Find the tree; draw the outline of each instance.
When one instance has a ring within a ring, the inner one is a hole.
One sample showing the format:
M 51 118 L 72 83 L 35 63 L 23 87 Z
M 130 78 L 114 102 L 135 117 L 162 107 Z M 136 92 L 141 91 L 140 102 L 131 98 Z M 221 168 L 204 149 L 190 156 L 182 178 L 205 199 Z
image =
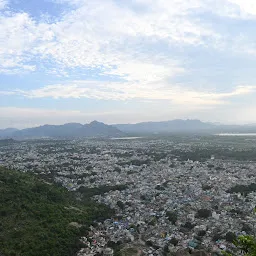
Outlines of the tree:
M 251 236 L 240 236 L 233 242 L 236 247 L 238 251 L 242 252 L 242 255 L 249 256 L 256 256 L 256 241 L 255 237 Z M 241 255 L 241 253 L 237 254 L 231 253 L 233 254 L 228 253 L 224 253 L 224 255 L 229 256 Z
M 198 236 L 201 237 L 205 236 L 206 235 L 206 231 L 205 230 L 202 230 L 198 231 Z
M 179 241 L 174 237 L 170 240 L 170 243 L 175 246 L 177 245 Z
M 223 237 L 221 233 L 219 232 L 218 232 L 214 234 L 212 238 L 212 241 L 215 241 L 223 239 Z
M 94 221 L 98 222 L 100 218 L 103 220 L 112 216 L 114 212 L 109 208 L 89 200 L 85 202 L 77 201 L 75 195 L 71 193 L 65 188 L 45 183 L 35 175 L 14 171 L 4 169 L 0 167 L 0 203 L 1 207 L 0 216 L 0 249 L 2 254 L 6 256 L 16 255 L 37 256 L 45 256 L 49 255 L 60 256 L 75 255 L 82 245 L 79 238 L 87 234 L 89 226 L 94 224 Z
M 247 223 L 243 224 L 241 231 L 245 231 L 248 235 L 249 234 L 252 232 L 252 228 L 247 224 L 245 224 Z
M 208 184 L 204 184 L 206 185 L 202 185 L 202 190 L 207 191 L 207 190 L 211 190 L 212 188 L 212 186 Z
M 152 247 L 153 245 L 152 241 L 148 240 L 147 239 L 146 244 L 147 246 Z
M 207 209 L 199 209 L 196 215 L 197 218 L 206 218 L 210 217 L 212 213 L 211 214 L 211 210 Z
M 174 225 L 176 222 L 178 218 L 177 213 L 175 212 L 167 211 L 166 213 L 166 217 L 167 216 L 169 221 Z
M 234 243 L 237 247 L 238 248 L 243 251 L 249 256 L 255 256 L 256 254 L 256 241 L 255 237 L 251 236 L 239 236 L 237 240 Z
M 228 232 L 225 237 L 227 242 L 228 242 L 232 243 L 236 238 L 236 237 L 235 233 L 231 232 Z
M 196 225 L 191 223 L 191 222 L 187 222 L 182 226 L 185 228 L 189 230 L 192 230 L 195 226 Z
M 121 209 L 123 210 L 125 208 L 125 204 L 121 201 L 117 201 L 117 206 Z
M 119 167 L 115 167 L 114 170 L 116 172 L 121 173 L 121 168 Z

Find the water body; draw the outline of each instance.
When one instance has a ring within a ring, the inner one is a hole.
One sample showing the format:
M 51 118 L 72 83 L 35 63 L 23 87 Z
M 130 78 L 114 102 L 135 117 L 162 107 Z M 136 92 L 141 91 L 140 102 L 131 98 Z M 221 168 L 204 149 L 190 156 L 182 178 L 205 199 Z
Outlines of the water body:
M 256 133 L 221 133 L 219 134 L 215 134 L 218 136 L 256 136 Z
M 122 137 L 118 138 L 110 138 L 113 140 L 134 140 L 144 138 L 142 137 Z

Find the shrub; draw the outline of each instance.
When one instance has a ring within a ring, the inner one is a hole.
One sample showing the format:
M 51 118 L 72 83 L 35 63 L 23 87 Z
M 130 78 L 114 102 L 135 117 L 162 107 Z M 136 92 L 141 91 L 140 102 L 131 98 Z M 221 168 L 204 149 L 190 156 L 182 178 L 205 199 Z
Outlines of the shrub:
M 225 237 L 226 241 L 232 243 L 236 238 L 236 237 L 235 233 L 231 232 L 228 232 Z
M 207 190 L 211 190 L 212 188 L 212 186 L 207 184 L 206 185 L 202 185 L 202 190 L 207 191 Z
M 190 223 L 192 222 L 187 222 L 182 226 L 185 228 L 191 230 L 195 227 L 195 224 Z
M 179 242 L 174 236 L 170 241 L 171 244 L 175 246 L 178 245 L 178 241 Z
M 167 216 L 169 221 L 174 225 L 176 222 L 178 218 L 177 213 L 175 212 L 168 211 L 167 213 L 166 211 L 166 216 Z
M 117 204 L 118 207 L 123 210 L 125 208 L 125 204 L 121 201 L 118 201 Z
M 206 231 L 205 230 L 201 230 L 199 231 L 198 232 L 198 236 L 202 237 L 206 235 Z

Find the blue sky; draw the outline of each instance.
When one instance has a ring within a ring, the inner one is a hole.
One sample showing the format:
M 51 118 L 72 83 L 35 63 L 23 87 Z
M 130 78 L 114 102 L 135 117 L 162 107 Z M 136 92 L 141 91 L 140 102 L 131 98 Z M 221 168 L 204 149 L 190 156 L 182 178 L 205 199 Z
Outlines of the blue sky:
M 77 122 L 86 123 L 96 119 L 110 124 L 117 123 L 131 123 L 150 120 L 155 121 L 182 118 L 200 119 L 206 121 L 241 124 L 246 123 L 256 123 L 256 78 L 255 74 L 256 60 L 256 0 L 129 0 L 0 0 L 0 128 L 13 127 L 21 128 L 46 124 L 60 124 L 68 122 Z

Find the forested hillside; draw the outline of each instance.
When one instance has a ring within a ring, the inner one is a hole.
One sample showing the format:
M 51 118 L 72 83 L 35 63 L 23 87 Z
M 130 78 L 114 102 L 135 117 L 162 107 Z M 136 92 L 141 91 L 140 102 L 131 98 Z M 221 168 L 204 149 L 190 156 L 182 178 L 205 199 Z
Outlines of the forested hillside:
M 6 256 L 57 256 L 74 255 L 80 247 L 79 237 L 86 234 L 88 228 L 91 223 L 98 218 L 109 217 L 112 212 L 106 206 L 100 205 L 90 201 L 89 199 L 84 202 L 77 202 L 72 194 L 63 188 L 48 184 L 33 175 L 7 170 L 0 167 L 0 254 Z

